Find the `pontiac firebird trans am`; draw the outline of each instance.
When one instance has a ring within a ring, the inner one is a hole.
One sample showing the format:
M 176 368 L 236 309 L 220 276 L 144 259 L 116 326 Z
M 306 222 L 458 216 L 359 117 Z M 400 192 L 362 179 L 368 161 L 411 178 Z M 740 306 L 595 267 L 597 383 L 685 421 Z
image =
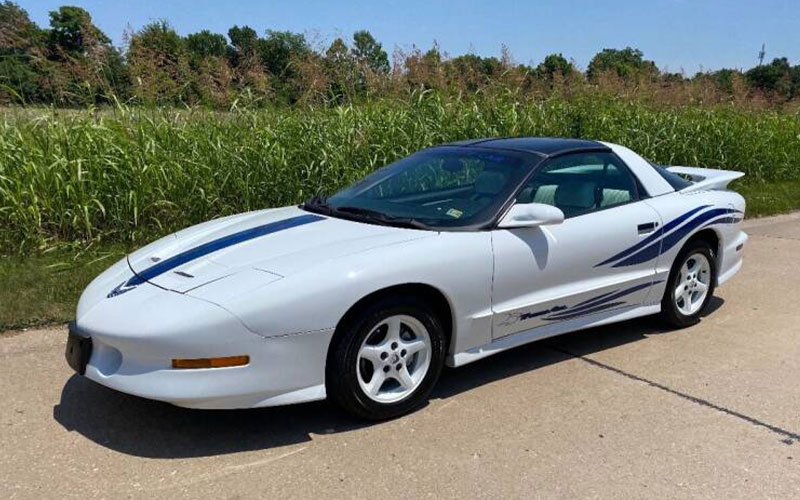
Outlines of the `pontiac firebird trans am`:
M 726 185 L 743 174 L 731 171 L 654 165 L 623 146 L 592 141 L 543 138 L 504 138 L 466 141 L 428 148 L 379 170 L 329 198 L 312 198 L 301 205 L 258 211 L 214 220 L 171 234 L 129 255 L 96 278 L 83 293 L 67 341 L 67 361 L 77 372 L 98 383 L 123 392 L 191 408 L 246 408 L 288 404 L 329 398 L 349 412 L 370 419 L 388 418 L 409 412 L 427 400 L 445 364 L 456 367 L 531 341 L 590 327 L 658 313 L 672 326 L 683 327 L 698 322 L 714 291 L 740 269 L 747 236 L 741 229 L 745 200 Z

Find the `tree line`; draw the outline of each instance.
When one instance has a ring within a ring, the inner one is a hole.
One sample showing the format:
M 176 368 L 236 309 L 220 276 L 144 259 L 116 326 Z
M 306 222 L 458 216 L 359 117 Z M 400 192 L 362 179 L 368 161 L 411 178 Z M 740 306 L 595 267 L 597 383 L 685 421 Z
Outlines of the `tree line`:
M 792 66 L 786 57 L 745 70 L 731 69 L 699 73 L 693 76 L 662 71 L 637 48 L 605 49 L 594 56 L 583 73 L 560 53 L 551 54 L 536 66 L 515 63 L 505 46 L 500 57 L 483 57 L 473 54 L 450 57 L 435 44 L 431 49 L 395 50 L 391 57 L 367 29 L 355 32 L 349 40 L 337 38 L 330 44 L 315 46 L 303 34 L 268 29 L 263 35 L 248 26 L 232 26 L 225 35 L 204 30 L 181 37 L 165 20 L 154 22 L 125 35 L 125 50 L 116 49 L 83 8 L 66 6 L 50 12 L 49 28 L 38 27 L 20 6 L 8 0 L 0 4 L 0 104 L 47 105 L 78 107 L 122 102 L 131 104 L 206 106 L 222 110 L 241 105 L 254 106 L 308 104 L 339 104 L 376 96 L 403 96 L 420 89 L 475 93 L 501 88 L 537 95 L 593 89 L 647 96 L 659 101 L 712 103 L 732 100 L 769 106 L 780 106 L 800 100 L 800 65 Z

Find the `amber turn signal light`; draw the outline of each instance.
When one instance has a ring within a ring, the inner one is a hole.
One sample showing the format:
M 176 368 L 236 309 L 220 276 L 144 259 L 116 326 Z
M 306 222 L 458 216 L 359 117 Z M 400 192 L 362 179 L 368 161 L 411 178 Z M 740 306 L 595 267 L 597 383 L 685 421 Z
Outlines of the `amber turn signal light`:
M 191 369 L 214 368 L 241 366 L 249 364 L 250 359 L 248 355 L 240 355 L 238 356 L 221 357 L 211 358 L 177 359 L 172 359 L 172 367 L 178 369 Z

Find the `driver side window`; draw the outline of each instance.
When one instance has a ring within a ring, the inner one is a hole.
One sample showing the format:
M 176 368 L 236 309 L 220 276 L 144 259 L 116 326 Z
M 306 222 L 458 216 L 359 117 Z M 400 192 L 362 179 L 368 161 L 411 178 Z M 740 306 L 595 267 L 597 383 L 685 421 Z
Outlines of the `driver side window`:
M 578 153 L 558 157 L 538 168 L 517 198 L 517 203 L 541 203 L 554 206 L 562 210 L 567 218 L 618 205 L 625 204 L 638 199 L 636 184 L 629 170 L 619 159 L 608 153 Z

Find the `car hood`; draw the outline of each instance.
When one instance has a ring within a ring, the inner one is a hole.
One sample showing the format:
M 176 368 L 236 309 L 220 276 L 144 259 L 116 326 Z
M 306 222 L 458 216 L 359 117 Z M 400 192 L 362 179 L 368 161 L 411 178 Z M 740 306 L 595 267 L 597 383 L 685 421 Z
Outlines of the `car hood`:
M 261 281 L 270 281 L 339 257 L 435 234 L 428 231 L 383 226 L 340 219 L 309 213 L 294 206 L 248 213 L 219 219 L 185 229 L 146 246 L 128 257 L 129 266 L 140 282 L 146 281 L 166 289 L 184 293 L 208 283 L 245 270 L 250 277 L 256 271 Z

